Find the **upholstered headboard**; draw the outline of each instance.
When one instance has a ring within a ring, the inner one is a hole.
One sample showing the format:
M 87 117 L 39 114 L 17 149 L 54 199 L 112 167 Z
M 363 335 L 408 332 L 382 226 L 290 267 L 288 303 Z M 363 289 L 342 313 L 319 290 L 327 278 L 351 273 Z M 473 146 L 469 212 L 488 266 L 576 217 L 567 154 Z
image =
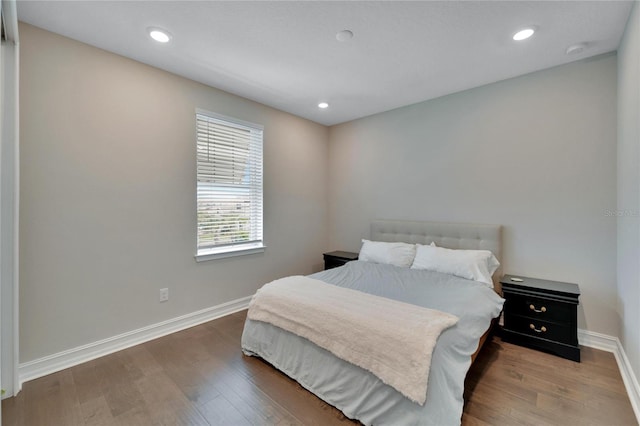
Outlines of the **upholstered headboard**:
M 371 241 L 402 242 L 422 244 L 429 244 L 434 241 L 437 246 L 453 249 L 475 249 L 490 250 L 502 264 L 502 225 L 436 222 L 408 221 L 376 220 L 371 223 Z M 502 266 L 493 275 L 496 292 L 501 293 L 499 282 L 502 275 Z

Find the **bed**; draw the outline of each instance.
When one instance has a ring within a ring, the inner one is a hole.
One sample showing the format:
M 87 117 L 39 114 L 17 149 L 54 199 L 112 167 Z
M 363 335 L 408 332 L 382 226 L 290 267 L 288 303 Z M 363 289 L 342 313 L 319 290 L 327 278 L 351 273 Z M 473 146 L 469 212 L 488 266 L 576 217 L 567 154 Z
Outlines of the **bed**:
M 458 322 L 440 333 L 432 353 L 425 404 L 414 402 L 369 371 L 337 357 L 331 352 L 298 335 L 266 322 L 247 319 L 242 336 L 242 349 L 247 356 L 259 356 L 295 380 L 320 398 L 339 409 L 348 417 L 369 425 L 440 425 L 459 424 L 462 416 L 464 383 L 465 376 L 491 325 L 502 309 L 503 300 L 496 292 L 499 288 L 492 289 L 483 283 L 438 272 L 354 260 L 341 267 L 313 274 L 311 278 L 332 285 L 448 313 L 458 317 Z M 500 260 L 501 254 L 501 226 L 494 225 L 463 224 L 431 222 L 377 221 L 371 223 L 371 241 L 402 242 L 427 245 L 431 244 L 452 249 L 489 250 Z M 496 282 L 500 274 L 498 269 L 493 275 Z

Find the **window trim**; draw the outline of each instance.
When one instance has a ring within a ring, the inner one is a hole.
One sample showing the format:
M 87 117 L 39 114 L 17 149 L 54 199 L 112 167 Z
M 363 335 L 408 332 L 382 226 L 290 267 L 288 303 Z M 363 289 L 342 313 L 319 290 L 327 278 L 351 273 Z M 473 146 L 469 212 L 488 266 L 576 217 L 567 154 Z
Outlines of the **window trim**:
M 235 246 L 230 246 L 214 249 L 208 249 L 206 253 L 198 254 L 195 255 L 196 262 L 202 262 L 217 259 L 241 256 L 246 255 L 261 253 L 265 251 L 266 247 L 264 243 L 248 243 Z M 249 244 L 254 246 L 249 248 Z
M 264 200 L 262 202 L 262 240 L 236 244 L 219 247 L 215 247 L 204 249 L 198 249 L 198 237 L 197 233 L 198 221 L 198 209 L 197 205 L 198 197 L 196 193 L 196 208 L 195 212 L 196 226 L 196 240 L 194 257 L 197 263 L 212 260 L 240 256 L 255 254 L 264 252 L 266 248 L 264 233 Z M 262 125 L 242 120 L 199 108 L 196 108 L 195 112 L 196 124 L 197 122 L 197 115 L 204 115 L 212 118 L 252 129 L 257 131 L 264 132 L 264 128 Z M 264 133 L 262 136 L 262 180 L 262 190 L 260 195 L 264 199 Z M 196 167 L 196 188 L 198 183 L 198 173 Z M 197 139 L 197 129 L 196 131 L 196 141 Z

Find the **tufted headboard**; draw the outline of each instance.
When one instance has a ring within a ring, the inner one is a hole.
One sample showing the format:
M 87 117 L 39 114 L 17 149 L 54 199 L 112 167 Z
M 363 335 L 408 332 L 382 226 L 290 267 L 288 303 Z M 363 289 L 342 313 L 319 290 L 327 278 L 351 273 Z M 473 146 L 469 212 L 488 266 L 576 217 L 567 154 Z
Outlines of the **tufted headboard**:
M 437 246 L 453 249 L 475 249 L 490 250 L 502 264 L 502 225 L 435 222 L 376 220 L 371 223 L 370 237 L 372 241 L 401 242 L 424 244 L 429 244 L 434 241 Z M 502 292 L 499 283 L 502 273 L 502 266 L 494 274 L 494 287 L 497 292 Z

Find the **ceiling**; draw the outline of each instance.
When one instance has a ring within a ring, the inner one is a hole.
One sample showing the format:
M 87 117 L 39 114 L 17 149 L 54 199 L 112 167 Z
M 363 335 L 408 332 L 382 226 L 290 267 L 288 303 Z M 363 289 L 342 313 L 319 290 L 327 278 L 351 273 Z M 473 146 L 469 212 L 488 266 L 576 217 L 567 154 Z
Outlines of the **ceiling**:
M 18 17 L 22 21 L 326 125 L 332 125 L 607 52 L 617 50 L 633 2 L 603 1 L 354 1 L 286 2 L 264 1 L 30 1 L 18 0 Z M 172 40 L 166 44 L 157 43 L 148 36 L 148 27 L 160 27 L 171 32 Z M 511 36 L 520 29 L 534 25 L 539 30 L 529 39 L 517 43 Z M 587 47 L 582 53 L 566 55 L 567 47 L 586 41 Z M 335 35 L 345 28 L 353 32 L 353 39 L 342 42 Z M 323 110 L 316 106 L 324 100 L 331 105 Z

